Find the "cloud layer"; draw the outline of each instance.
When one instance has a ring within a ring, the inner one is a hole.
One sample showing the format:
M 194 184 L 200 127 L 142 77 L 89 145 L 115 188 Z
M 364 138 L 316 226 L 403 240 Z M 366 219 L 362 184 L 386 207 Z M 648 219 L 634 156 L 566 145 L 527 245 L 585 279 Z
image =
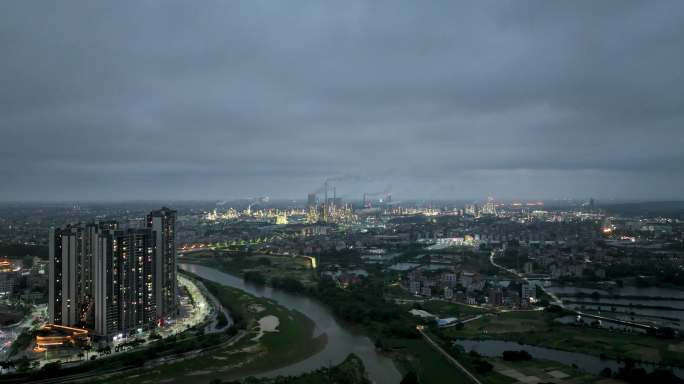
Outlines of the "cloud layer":
M 171 199 L 225 198 L 260 195 L 301 198 L 331 176 L 352 175 L 338 183 L 339 194 L 352 197 L 392 186 L 395 196 L 436 198 L 509 197 L 598 197 L 671 199 L 684 197 L 684 5 L 681 1 L 647 2 L 499 2 L 308 1 L 290 2 L 244 1 L 185 1 L 49 2 L 0 1 L 0 178 L 0 200 Z

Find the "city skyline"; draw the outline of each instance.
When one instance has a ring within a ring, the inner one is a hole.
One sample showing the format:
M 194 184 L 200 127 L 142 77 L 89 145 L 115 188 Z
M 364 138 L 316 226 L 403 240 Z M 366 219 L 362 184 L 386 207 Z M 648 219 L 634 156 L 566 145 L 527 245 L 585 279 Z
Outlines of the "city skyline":
M 0 382 L 4 383 L 217 384 L 422 384 L 565 383 L 684 384 L 684 1 L 617 0 L 345 1 L 184 0 L 52 1 L 0 0 Z
M 307 3 L 302 7 L 254 2 L 208 2 L 201 8 L 185 2 L 93 4 L 79 1 L 55 4 L 4 2 L 0 7 L 3 59 L 0 63 L 0 151 L 1 201 L 42 200 L 218 199 L 269 195 L 280 199 L 304 196 L 327 178 L 346 178 L 339 192 L 355 196 L 392 186 L 395 195 L 413 198 L 469 198 L 480 196 L 552 198 L 581 197 L 671 200 L 684 196 L 684 136 L 683 57 L 680 44 L 684 37 L 681 2 L 575 2 L 563 4 L 516 3 L 515 7 L 496 2 L 424 4 L 396 2 Z

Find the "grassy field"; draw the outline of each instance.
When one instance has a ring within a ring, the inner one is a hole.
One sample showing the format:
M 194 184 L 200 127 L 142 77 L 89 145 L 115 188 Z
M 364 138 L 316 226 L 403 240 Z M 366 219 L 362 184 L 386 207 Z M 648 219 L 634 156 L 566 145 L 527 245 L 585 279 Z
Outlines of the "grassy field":
M 310 267 L 310 263 L 309 259 L 298 257 L 258 254 L 249 254 L 237 252 L 230 252 L 218 250 L 203 250 L 185 255 L 180 261 L 184 262 L 202 264 L 210 266 L 231 274 L 242 276 L 244 272 L 251 271 L 258 272 L 264 276 L 268 282 L 274 277 L 279 278 L 289 277 L 297 280 L 306 286 L 310 286 L 315 284 L 315 273 Z
M 555 362 L 535 359 L 531 361 L 513 362 L 505 361 L 499 358 L 486 358 L 466 353 L 456 353 L 452 355 L 484 384 L 511 384 L 519 382 L 519 376 L 535 376 L 540 378 L 544 381 L 551 381 L 555 382 L 553 376 L 548 372 L 555 371 L 564 373 L 569 376 L 563 379 L 563 383 L 574 384 L 587 384 L 592 383 L 596 380 L 594 376 L 582 373 L 570 367 Z M 422 383 L 466 383 L 470 382 L 463 374 L 436 351 L 423 339 L 394 339 L 388 344 L 395 351 L 393 356 L 403 374 L 412 371 L 417 373 Z M 477 361 L 482 361 L 483 359 L 493 365 L 494 370 L 484 373 L 477 373 Z M 519 375 L 518 378 L 511 377 L 511 371 L 515 375 Z
M 121 376 L 105 381 L 109 383 L 184 383 L 189 382 L 206 383 L 213 379 L 230 380 L 256 374 L 291 364 L 312 355 L 324 347 L 326 341 L 324 336 L 313 338 L 314 323 L 301 313 L 284 308 L 269 300 L 255 297 L 240 290 L 204 281 L 205 284 L 232 313 L 243 319 L 247 333 L 233 345 L 204 353 L 200 356 L 177 362 L 158 366 L 150 369 Z M 266 316 L 275 316 L 279 319 L 278 332 L 265 332 L 260 339 L 254 340 L 258 333 L 256 326 L 259 319 Z
M 461 318 L 481 314 L 487 312 L 483 309 L 459 303 L 455 303 L 442 300 L 429 300 L 421 304 L 422 308 L 428 312 L 443 317 L 456 317 Z
M 469 383 L 468 379 L 455 367 L 450 363 L 438 352 L 431 347 L 423 338 L 419 339 L 393 339 L 388 341 L 388 346 L 394 350 L 393 357 L 403 376 L 410 371 L 416 372 L 422 384 L 441 383 Z
M 331 368 L 323 368 L 298 376 L 272 379 L 266 378 L 250 380 L 250 384 L 370 384 L 370 382 L 366 377 L 365 372 L 365 368 L 361 359 L 357 356 L 352 354 L 347 357 L 341 364 Z
M 494 315 L 488 315 L 479 320 L 467 323 L 463 329 L 450 328 L 442 331 L 445 336 L 456 338 L 469 338 L 492 339 L 515 341 L 525 344 L 583 353 L 617 359 L 630 358 L 636 360 L 680 366 L 684 365 L 684 342 L 680 339 L 663 339 L 641 334 L 628 334 L 588 327 L 580 327 L 553 322 L 553 314 L 541 312 L 508 312 Z
M 393 358 L 403 376 L 410 371 L 416 372 L 422 384 L 457 383 L 470 383 L 469 379 L 458 369 L 453 365 L 423 339 L 392 339 L 389 344 L 394 351 Z M 478 378 L 485 384 L 511 384 L 517 381 L 493 371 L 485 374 L 477 374 Z M 461 356 L 458 360 L 472 372 L 475 371 L 469 366 L 467 356 Z
M 517 333 L 523 333 L 543 330 L 549 327 L 552 317 L 541 312 L 526 311 L 524 312 L 509 312 L 494 314 L 489 314 L 477 320 L 467 323 L 463 329 L 457 332 L 460 336 L 475 337 L 480 337 L 484 335 L 494 336 L 498 334 Z M 446 331 L 447 333 L 456 332 L 455 328 Z
M 416 300 L 415 296 L 404 289 L 397 284 L 392 285 L 385 286 L 385 292 L 384 292 L 386 299 L 391 300 L 391 299 L 412 300 Z
M 526 361 L 519 361 L 513 362 L 500 359 L 488 359 L 494 366 L 495 373 L 499 376 L 503 376 L 501 383 L 512 383 L 518 381 L 512 377 L 505 375 L 504 372 L 508 373 L 512 371 L 527 376 L 531 376 L 540 378 L 545 382 L 553 380 L 552 373 L 561 372 L 569 376 L 562 379 L 565 384 L 587 384 L 594 383 L 598 378 L 590 374 L 583 373 L 571 367 L 558 363 L 552 361 L 537 359 Z M 494 382 L 483 381 L 489 384 L 499 384 Z

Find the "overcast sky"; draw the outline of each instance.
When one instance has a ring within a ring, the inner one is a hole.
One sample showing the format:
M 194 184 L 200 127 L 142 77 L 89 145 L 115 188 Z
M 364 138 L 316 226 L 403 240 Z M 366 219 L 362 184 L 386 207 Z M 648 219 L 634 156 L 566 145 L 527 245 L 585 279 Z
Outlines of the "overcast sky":
M 684 1 L 491 1 L 219 1 L 51 1 L 0 0 L 0 200 L 219 199 L 255 196 L 302 198 L 328 178 L 335 178 L 339 196 L 360 199 L 361 193 L 391 189 L 396 199 L 415 197 L 436 198 L 540 198 L 573 197 L 662 199 L 684 199 Z

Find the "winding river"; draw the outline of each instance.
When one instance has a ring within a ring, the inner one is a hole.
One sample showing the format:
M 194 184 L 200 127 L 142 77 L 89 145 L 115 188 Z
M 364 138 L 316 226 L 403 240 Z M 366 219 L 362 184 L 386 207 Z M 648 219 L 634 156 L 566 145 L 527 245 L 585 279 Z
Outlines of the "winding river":
M 247 283 L 242 278 L 221 272 L 215 269 L 201 265 L 180 263 L 179 268 L 211 281 L 243 290 L 256 296 L 268 298 L 287 308 L 297 310 L 313 320 L 316 326 L 315 335 L 326 333 L 328 342 L 322 351 L 306 359 L 283 368 L 276 369 L 257 376 L 274 377 L 280 375 L 297 375 L 323 367 L 339 364 L 351 353 L 358 355 L 363 361 L 370 379 L 376 384 L 396 384 L 401 380 L 401 376 L 391 359 L 377 352 L 371 340 L 362 333 L 338 321 L 329 309 L 319 302 L 310 298 L 296 295 L 268 287 L 262 287 Z

